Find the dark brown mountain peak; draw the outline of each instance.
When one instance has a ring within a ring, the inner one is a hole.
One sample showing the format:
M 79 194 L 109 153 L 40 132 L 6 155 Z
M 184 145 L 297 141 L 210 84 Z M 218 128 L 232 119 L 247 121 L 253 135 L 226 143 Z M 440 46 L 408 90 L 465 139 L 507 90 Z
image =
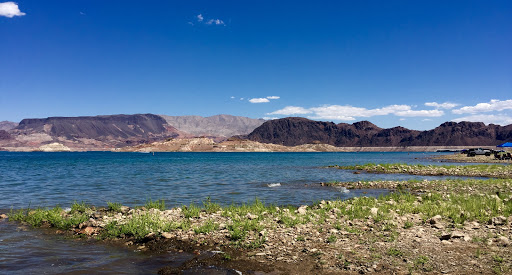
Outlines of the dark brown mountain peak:
M 382 129 L 380 128 L 374 124 L 370 122 L 365 120 L 366 121 L 361 121 L 351 124 L 358 130 L 369 130 Z
M 456 146 L 497 145 L 512 137 L 512 125 L 506 126 L 491 125 L 487 126 L 480 122 L 446 122 L 432 130 L 424 131 L 411 130 L 400 126 L 386 129 L 380 128 L 368 121 L 357 122 L 351 125 L 342 123 L 336 125 L 330 122 L 313 121 L 305 118 L 290 117 L 266 122 L 246 137 L 251 140 L 266 143 L 282 144 L 291 146 L 309 143 L 322 143 L 337 146 L 368 146 L 372 147 L 409 146 Z

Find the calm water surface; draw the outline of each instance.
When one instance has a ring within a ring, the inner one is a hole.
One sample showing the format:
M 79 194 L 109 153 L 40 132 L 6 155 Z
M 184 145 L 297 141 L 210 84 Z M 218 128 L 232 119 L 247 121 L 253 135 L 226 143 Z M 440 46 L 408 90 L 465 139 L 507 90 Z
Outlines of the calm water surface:
M 208 197 L 222 203 L 241 203 L 258 197 L 268 203 L 299 205 L 317 200 L 358 195 L 353 192 L 347 195 L 341 194 L 333 188 L 322 188 L 310 184 L 335 180 L 342 181 L 373 180 L 382 179 L 419 179 L 428 177 L 405 175 L 354 174 L 350 171 L 322 168 L 329 165 L 348 165 L 370 163 L 393 163 L 397 162 L 431 164 L 427 153 L 158 153 L 154 154 L 93 152 L 81 153 L 44 153 L 34 152 L 28 153 L 0 152 L 0 194 L 4 195 L 0 201 L 0 209 L 63 205 L 67 206 L 76 200 L 96 205 L 106 205 L 106 201 L 119 202 L 130 206 L 143 204 L 147 199 L 164 199 L 169 207 L 201 201 Z M 268 187 L 274 183 L 281 183 L 276 187 Z
M 377 195 L 387 190 L 351 190 L 347 194 L 333 187 L 321 187 L 315 183 L 331 181 L 348 181 L 390 179 L 404 180 L 430 178 L 421 176 L 403 175 L 354 174 L 350 171 L 322 168 L 329 165 L 346 165 L 370 163 L 389 163 L 438 164 L 426 158 L 432 154 L 422 153 L 159 153 L 154 154 L 96 152 L 78 153 L 0 152 L 0 209 L 36 207 L 68 206 L 74 201 L 81 201 L 100 206 L 110 201 L 132 206 L 144 204 L 147 199 L 164 199 L 168 207 L 192 203 L 199 203 L 208 197 L 221 204 L 242 203 L 257 197 L 267 203 L 301 205 L 324 199 L 347 198 L 362 195 L 362 191 L 369 191 L 368 195 Z M 21 230 L 18 224 L 0 221 L 0 273 L 5 274 L 152 274 L 165 265 L 178 265 L 191 256 L 184 254 L 152 255 L 130 251 L 124 248 L 68 239 L 48 234 L 43 230 Z

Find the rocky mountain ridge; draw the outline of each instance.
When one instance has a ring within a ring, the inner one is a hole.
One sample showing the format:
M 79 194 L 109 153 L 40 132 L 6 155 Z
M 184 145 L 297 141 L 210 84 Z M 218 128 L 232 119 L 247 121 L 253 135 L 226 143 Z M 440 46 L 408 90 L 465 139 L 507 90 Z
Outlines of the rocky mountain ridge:
M 253 119 L 245 117 L 235 116 L 222 114 L 208 117 L 194 116 L 174 116 L 160 115 L 166 120 L 168 124 L 184 132 L 197 136 L 203 136 L 223 138 L 228 138 L 235 135 L 246 135 L 252 132 L 256 128 L 266 121 L 262 119 Z
M 0 130 L 8 131 L 14 128 L 19 124 L 14 122 L 8 121 L 0 121 Z
M 432 130 L 424 131 L 410 130 L 399 126 L 387 129 L 380 128 L 368 121 L 363 121 L 352 124 L 315 121 L 299 117 L 291 117 L 267 121 L 248 135 L 247 139 L 263 143 L 281 144 L 287 146 L 295 146 L 305 144 L 327 144 L 339 147 L 395 147 L 418 146 L 494 146 L 512 139 L 512 125 L 502 126 L 492 124 L 486 125 L 480 122 L 446 122 Z
M 197 116 L 174 117 L 149 114 L 136 114 L 134 115 L 109 115 L 74 117 L 55 117 L 32 119 L 24 119 L 19 123 L 4 123 L 9 130 L 0 130 L 0 146 L 14 150 L 39 150 L 42 146 L 53 143 L 59 143 L 74 150 L 111 150 L 115 148 L 160 141 L 172 138 L 189 138 L 199 136 L 207 136 L 217 141 L 225 140 L 232 135 L 248 134 L 255 128 L 262 124 L 265 120 L 225 115 L 219 115 L 205 118 Z

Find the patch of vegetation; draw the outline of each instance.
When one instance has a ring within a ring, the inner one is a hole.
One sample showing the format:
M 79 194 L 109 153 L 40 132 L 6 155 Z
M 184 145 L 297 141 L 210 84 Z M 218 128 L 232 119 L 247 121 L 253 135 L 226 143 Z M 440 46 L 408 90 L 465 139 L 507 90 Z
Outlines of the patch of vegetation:
M 163 199 L 154 201 L 150 199 L 148 200 L 147 200 L 144 206 L 148 209 L 153 209 L 151 208 L 157 209 L 162 211 L 165 210 L 165 202 Z
M 70 214 L 71 213 L 85 213 L 86 211 L 87 210 L 91 208 L 84 202 L 79 203 L 75 201 L 71 206 Z
M 403 256 L 403 252 L 400 250 L 396 248 L 389 248 L 387 252 L 388 255 L 396 257 L 401 257 Z
M 404 224 L 404 229 L 408 229 L 414 226 L 414 223 L 409 221 L 406 221 Z
M 362 170 L 374 173 L 399 173 L 423 175 L 444 175 L 467 176 L 489 177 L 506 178 L 512 178 L 512 166 L 508 165 L 457 165 L 427 165 L 417 164 L 413 165 L 400 163 L 386 164 L 379 164 L 369 163 L 364 165 L 342 166 L 330 166 L 338 169 L 351 170 Z
M 334 235 L 330 235 L 327 239 L 326 242 L 329 243 L 335 243 L 337 239 L 338 238 Z
M 204 233 L 202 234 L 207 234 L 216 230 L 219 228 L 219 225 L 215 223 L 214 222 L 212 219 L 208 219 L 204 224 L 194 229 L 195 234 L 199 234 Z
M 111 202 L 107 202 L 107 205 L 108 211 L 120 213 L 118 212 L 122 212 L 121 211 L 122 204 L 120 203 Z
M 16 211 L 17 212 L 11 211 L 10 218 L 12 220 L 23 222 L 29 224 L 34 227 L 39 227 L 44 224 L 61 229 L 66 230 L 78 225 L 79 224 L 88 220 L 89 216 L 84 212 L 88 212 L 89 208 L 82 208 L 82 204 L 75 203 L 74 208 L 68 213 L 58 206 L 50 209 L 46 208 L 29 209 Z
M 121 224 L 115 221 L 112 222 L 106 225 L 103 232 L 103 236 L 111 238 L 119 237 L 123 235 L 126 236 L 132 236 L 138 240 L 142 239 L 150 233 L 157 233 L 170 231 L 173 229 L 173 225 L 169 221 L 165 220 L 155 213 L 148 212 L 143 214 L 137 214 L 133 215 L 132 219 L 127 220 L 126 223 Z

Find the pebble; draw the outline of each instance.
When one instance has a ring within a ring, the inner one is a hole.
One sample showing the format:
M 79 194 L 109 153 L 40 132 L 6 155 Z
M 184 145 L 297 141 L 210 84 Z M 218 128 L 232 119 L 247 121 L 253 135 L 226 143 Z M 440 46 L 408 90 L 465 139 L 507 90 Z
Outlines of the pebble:
M 163 238 L 170 239 L 173 237 L 173 234 L 168 232 L 163 232 L 161 235 Z

